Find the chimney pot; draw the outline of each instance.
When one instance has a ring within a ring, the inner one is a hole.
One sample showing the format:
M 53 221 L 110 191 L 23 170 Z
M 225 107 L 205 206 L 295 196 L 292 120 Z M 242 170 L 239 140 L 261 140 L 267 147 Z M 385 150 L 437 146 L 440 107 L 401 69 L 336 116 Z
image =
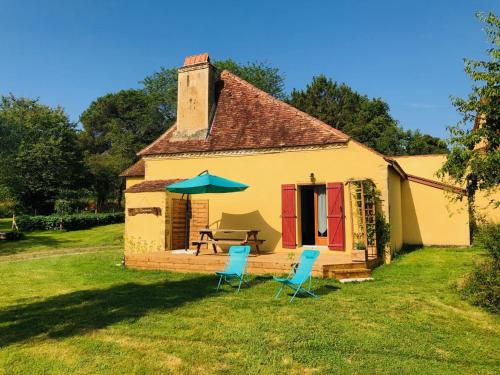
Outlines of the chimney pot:
M 184 67 L 187 66 L 194 65 L 202 63 L 209 63 L 210 59 L 208 53 L 201 53 L 203 54 L 194 55 L 186 57 L 184 61 Z

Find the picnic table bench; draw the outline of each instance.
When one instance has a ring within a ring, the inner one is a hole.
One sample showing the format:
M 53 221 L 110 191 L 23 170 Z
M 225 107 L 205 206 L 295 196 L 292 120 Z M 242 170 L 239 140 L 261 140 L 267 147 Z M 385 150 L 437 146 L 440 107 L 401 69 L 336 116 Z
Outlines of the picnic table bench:
M 259 246 L 265 241 L 257 238 L 260 231 L 255 229 L 246 230 L 244 229 L 204 229 L 200 231 L 200 240 L 191 242 L 192 244 L 197 246 L 196 256 L 198 255 L 203 244 L 212 245 L 214 253 L 217 253 L 216 245 L 254 245 L 258 253 L 260 254 Z M 216 237 L 215 233 L 236 234 L 244 234 L 245 238 L 230 238 Z

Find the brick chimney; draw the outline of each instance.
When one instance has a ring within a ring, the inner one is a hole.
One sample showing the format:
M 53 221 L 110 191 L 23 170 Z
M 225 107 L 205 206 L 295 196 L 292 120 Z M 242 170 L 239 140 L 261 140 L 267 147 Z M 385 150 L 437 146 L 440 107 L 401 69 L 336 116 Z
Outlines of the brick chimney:
M 180 139 L 205 139 L 209 128 L 214 102 L 214 86 L 215 68 L 210 63 L 209 55 L 205 53 L 197 55 L 185 57 L 184 65 L 178 69 L 178 88 L 177 111 L 177 128 L 173 138 Z

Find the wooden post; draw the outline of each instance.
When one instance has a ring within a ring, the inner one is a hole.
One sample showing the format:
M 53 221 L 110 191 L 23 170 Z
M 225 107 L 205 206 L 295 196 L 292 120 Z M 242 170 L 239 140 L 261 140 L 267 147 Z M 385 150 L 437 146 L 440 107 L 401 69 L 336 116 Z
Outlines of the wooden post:
M 365 209 L 364 194 L 364 190 L 363 181 L 360 182 L 361 190 L 361 197 L 362 217 L 363 229 L 365 248 L 365 261 L 368 261 L 368 248 L 367 233 L 366 218 Z
M 352 191 L 351 187 L 352 183 L 350 182 L 348 182 L 349 190 L 349 201 L 350 213 L 351 233 L 352 245 L 352 249 L 355 249 L 355 238 L 354 227 L 353 218 L 352 199 Z
M 18 225 L 17 225 L 15 217 L 15 214 L 13 214 L 12 220 L 12 224 L 11 228 L 12 230 L 16 229 L 14 230 L 19 231 Z

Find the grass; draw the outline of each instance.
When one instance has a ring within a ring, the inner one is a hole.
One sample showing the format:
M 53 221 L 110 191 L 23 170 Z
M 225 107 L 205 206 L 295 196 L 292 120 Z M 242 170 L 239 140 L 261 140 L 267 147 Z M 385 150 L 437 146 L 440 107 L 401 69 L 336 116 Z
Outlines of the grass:
M 10 255 L 22 253 L 29 253 L 43 251 L 51 251 L 55 249 L 81 249 L 97 247 L 115 246 L 119 246 L 123 244 L 123 224 L 110 224 L 112 225 L 100 226 L 85 230 L 73 231 L 37 231 L 25 233 L 23 239 L 19 241 L 0 241 L 0 260 L 3 255 Z M 11 223 L 11 219 L 0 219 L 0 231 L 10 229 Z
M 0 231 L 9 231 L 11 228 L 12 219 L 6 218 L 0 218 Z
M 480 251 L 475 249 L 445 249 L 427 248 L 404 255 L 390 265 L 381 267 L 374 272 L 375 281 L 357 284 L 340 284 L 330 280 L 314 280 L 314 287 L 321 296 L 319 300 L 301 298 L 289 305 L 288 299 L 272 300 L 276 285 L 267 277 L 253 278 L 250 286 L 237 294 L 227 287 L 219 294 L 214 291 L 216 281 L 213 275 L 179 274 L 156 271 L 134 271 L 118 267 L 122 252 L 110 251 L 0 264 L 0 274 L 4 275 L 0 284 L 0 372 L 25 374 L 60 373 L 96 374 L 210 373 L 273 374 L 287 373 L 350 374 L 446 374 L 468 373 L 495 374 L 500 372 L 498 350 L 500 346 L 498 317 L 470 305 L 458 297 L 454 285 L 470 268 Z

